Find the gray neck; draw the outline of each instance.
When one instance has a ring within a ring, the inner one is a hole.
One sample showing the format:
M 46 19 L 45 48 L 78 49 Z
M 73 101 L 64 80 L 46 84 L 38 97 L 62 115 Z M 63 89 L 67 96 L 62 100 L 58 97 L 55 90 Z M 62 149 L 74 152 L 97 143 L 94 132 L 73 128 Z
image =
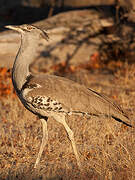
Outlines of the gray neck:
M 33 61 L 36 55 L 38 45 L 38 41 L 39 39 L 35 36 L 31 36 L 31 34 L 27 34 L 23 35 L 22 33 L 21 38 L 21 44 L 18 52 L 13 66 L 12 77 L 13 84 L 16 90 L 17 87 L 17 90 L 21 90 L 21 89 L 23 85 L 26 81 L 27 76 L 31 75 L 30 74 L 29 67 L 30 65 Z

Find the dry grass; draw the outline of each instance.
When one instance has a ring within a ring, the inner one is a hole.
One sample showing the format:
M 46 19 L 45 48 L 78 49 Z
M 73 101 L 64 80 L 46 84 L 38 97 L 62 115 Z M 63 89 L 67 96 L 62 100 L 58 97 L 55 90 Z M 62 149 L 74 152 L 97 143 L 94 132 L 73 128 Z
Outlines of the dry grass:
M 39 149 L 42 136 L 42 131 L 40 121 L 23 107 L 17 98 L 14 98 L 11 94 L 6 97 L 2 98 L 0 102 L 0 148 L 0 179 L 12 180 L 23 179 L 35 180 L 42 179 L 60 180 L 61 179 L 90 179 L 111 180 L 115 179 L 120 180 L 131 180 L 135 179 L 135 130 L 111 119 L 100 119 L 94 118 L 88 119 L 84 117 L 75 116 L 69 117 L 67 121 L 69 125 L 74 132 L 77 146 L 81 159 L 83 173 L 80 173 L 77 167 L 75 156 L 74 156 L 71 145 L 64 129 L 61 125 L 52 119 L 48 120 L 49 141 L 44 151 L 39 167 L 35 170 L 33 167 Z M 90 73 L 83 72 L 81 75 L 75 74 L 73 78 L 80 82 L 93 88 L 99 92 L 102 92 L 112 97 L 124 107 L 133 121 L 135 106 L 135 88 L 134 84 L 135 76 L 135 68 L 133 65 L 125 68 L 121 71 L 117 72 L 114 77 L 110 81 L 109 76 L 105 76 L 104 80 L 100 81 L 97 74 L 94 79 L 92 79 Z

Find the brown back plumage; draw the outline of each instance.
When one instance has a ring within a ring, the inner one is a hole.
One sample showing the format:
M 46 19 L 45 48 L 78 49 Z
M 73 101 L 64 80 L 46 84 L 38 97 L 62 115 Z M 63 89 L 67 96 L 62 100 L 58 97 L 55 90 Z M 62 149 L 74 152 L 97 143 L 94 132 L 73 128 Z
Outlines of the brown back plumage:
M 51 75 L 39 75 L 41 76 L 36 76 L 32 78 L 31 79 L 28 83 L 28 87 L 33 87 L 37 85 L 39 86 L 38 88 L 34 88 L 30 91 L 29 92 L 26 97 L 31 97 L 42 96 L 51 97 L 52 100 L 56 100 L 60 103 L 61 103 L 66 112 L 75 112 L 81 113 L 79 112 L 85 113 L 89 115 L 104 116 L 111 117 L 117 120 L 122 121 L 130 125 L 130 121 L 126 115 L 120 107 L 114 103 L 108 98 L 105 96 L 98 93 L 91 89 L 88 89 L 85 87 L 65 78 L 60 77 Z

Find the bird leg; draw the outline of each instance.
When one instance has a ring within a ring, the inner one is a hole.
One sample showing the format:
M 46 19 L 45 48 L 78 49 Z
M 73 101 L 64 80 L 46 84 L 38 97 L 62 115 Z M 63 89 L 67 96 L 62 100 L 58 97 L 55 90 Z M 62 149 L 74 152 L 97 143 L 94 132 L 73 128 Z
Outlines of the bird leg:
M 40 119 L 42 123 L 43 133 L 42 142 L 41 143 L 39 152 L 35 163 L 34 168 L 36 168 L 41 158 L 42 154 L 43 151 L 46 144 L 47 144 L 48 138 L 47 122 L 47 120 L 42 118 L 43 119 Z
M 77 164 L 80 170 L 81 170 L 81 165 L 79 156 L 77 150 L 75 142 L 74 135 L 73 131 L 69 128 L 68 123 L 67 125 L 65 118 L 66 120 L 65 116 L 58 116 L 56 117 L 55 115 L 55 120 L 62 124 L 64 127 L 66 131 L 71 142 L 74 153 L 77 161 Z

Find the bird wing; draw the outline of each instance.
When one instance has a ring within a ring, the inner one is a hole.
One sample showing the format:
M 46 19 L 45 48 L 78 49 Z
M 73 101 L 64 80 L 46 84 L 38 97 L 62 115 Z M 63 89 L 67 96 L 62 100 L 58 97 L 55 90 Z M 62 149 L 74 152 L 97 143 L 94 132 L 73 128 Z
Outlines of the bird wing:
M 59 107 L 61 111 L 70 112 L 76 112 L 81 113 L 79 112 L 85 113 L 91 115 L 95 115 L 99 116 L 102 115 L 110 117 L 112 117 L 117 120 L 124 121 L 127 123 L 131 123 L 130 122 L 127 116 L 126 116 L 121 108 L 110 100 L 110 99 L 105 96 L 98 93 L 91 89 L 89 89 L 84 86 L 62 77 L 55 76 L 51 75 L 39 75 L 41 76 L 36 76 L 30 79 L 25 88 L 29 87 L 28 88 L 30 89 L 25 97 L 26 98 L 31 97 L 35 98 L 39 97 L 50 98 L 51 101 L 60 105 L 60 107 Z

